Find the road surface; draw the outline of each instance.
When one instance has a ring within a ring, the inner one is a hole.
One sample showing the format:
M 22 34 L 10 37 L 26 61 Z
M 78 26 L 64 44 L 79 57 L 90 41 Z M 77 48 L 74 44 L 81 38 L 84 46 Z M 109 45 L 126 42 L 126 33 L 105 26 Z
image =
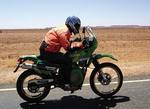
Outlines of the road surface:
M 124 84 L 123 85 L 121 89 L 116 95 L 111 98 L 105 99 L 102 98 L 97 96 L 90 88 L 91 87 L 87 84 L 82 88 L 83 89 L 75 92 L 76 93 L 71 94 L 68 92 L 64 92 L 63 90 L 59 89 L 57 89 L 51 90 L 50 94 L 41 102 L 37 104 L 38 103 L 30 103 L 26 102 L 19 97 L 15 89 L 16 88 L 4 88 L 4 85 L 2 89 L 1 87 L 0 94 L 0 109 L 111 109 L 109 108 L 116 109 L 150 109 L 150 76 L 145 76 L 145 77 L 125 78 Z M 6 90 L 1 90 L 4 89 Z

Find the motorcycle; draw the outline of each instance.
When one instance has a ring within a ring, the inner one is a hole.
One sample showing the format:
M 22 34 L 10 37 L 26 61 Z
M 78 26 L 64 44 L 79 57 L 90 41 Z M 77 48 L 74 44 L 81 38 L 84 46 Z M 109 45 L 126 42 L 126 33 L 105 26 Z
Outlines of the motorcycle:
M 70 76 L 70 87 L 65 87 L 65 83 L 64 85 L 62 81 L 63 80 L 63 76 L 61 75 L 63 71 L 62 68 L 67 66 L 58 65 L 53 63 L 50 63 L 44 60 L 40 59 L 40 56 L 32 55 L 28 55 L 19 57 L 17 66 L 14 72 L 17 72 L 18 68 L 27 69 L 18 77 L 16 85 L 17 91 L 20 97 L 25 100 L 29 102 L 38 102 L 45 98 L 49 93 L 50 91 L 51 90 L 59 87 L 65 91 L 71 91 L 71 93 L 82 88 L 83 84 L 87 71 L 92 63 L 94 67 L 91 74 L 90 75 L 90 84 L 91 88 L 98 96 L 105 97 L 110 97 L 117 93 L 120 89 L 122 85 L 123 81 L 123 77 L 122 73 L 120 69 L 117 65 L 114 64 L 109 62 L 101 63 L 100 64 L 99 59 L 106 57 L 110 58 L 113 60 L 118 61 L 115 57 L 110 54 L 96 54 L 92 53 L 96 50 L 98 43 L 96 37 L 96 36 L 92 30 L 91 27 L 87 26 L 88 27 L 84 27 L 82 33 L 84 34 L 81 40 L 84 46 L 83 49 L 79 49 L 75 48 L 74 50 L 72 49 L 71 51 L 64 54 L 71 58 L 73 62 L 72 63 L 72 70 Z

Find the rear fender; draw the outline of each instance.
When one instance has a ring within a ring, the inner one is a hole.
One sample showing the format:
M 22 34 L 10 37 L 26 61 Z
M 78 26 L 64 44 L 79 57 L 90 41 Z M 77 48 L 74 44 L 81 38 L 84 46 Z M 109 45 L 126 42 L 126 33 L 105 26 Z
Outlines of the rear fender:
M 36 55 L 25 55 L 20 57 L 19 57 L 17 65 L 14 71 L 14 73 L 17 72 L 17 71 L 21 65 L 23 65 L 24 62 L 28 60 L 31 61 L 32 61 L 37 64 L 40 60 L 38 58 Z M 27 66 L 30 67 L 31 67 L 31 65 Z
M 22 59 L 24 61 L 28 61 L 26 60 L 33 61 L 35 63 L 39 60 L 38 57 L 39 56 L 33 55 L 25 55 L 23 56 L 22 56 L 18 59 Z

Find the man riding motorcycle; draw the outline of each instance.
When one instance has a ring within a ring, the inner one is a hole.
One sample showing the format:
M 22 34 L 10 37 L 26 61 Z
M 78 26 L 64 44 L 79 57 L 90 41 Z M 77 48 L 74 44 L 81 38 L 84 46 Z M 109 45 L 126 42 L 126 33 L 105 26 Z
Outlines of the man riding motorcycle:
M 41 59 L 39 55 L 24 55 L 19 57 L 17 65 L 14 71 L 15 72 L 20 68 L 25 69 L 17 79 L 16 88 L 18 93 L 20 97 L 29 102 L 38 102 L 42 100 L 49 94 L 50 90 L 57 88 L 61 88 L 65 91 L 70 91 L 72 93 L 77 90 L 82 89 L 83 83 L 85 79 L 87 73 L 90 73 L 86 70 L 93 64 L 93 69 L 89 76 L 89 81 L 91 88 L 95 94 L 105 98 L 111 97 L 119 91 L 122 85 L 123 81 L 123 77 L 122 72 L 118 66 L 110 62 L 99 63 L 99 59 L 107 57 L 113 60 L 118 61 L 115 57 L 110 54 L 104 54 L 94 53 L 94 52 L 98 46 L 98 41 L 95 34 L 89 26 L 83 28 L 83 37 L 79 38 L 79 40 L 77 38 L 73 41 L 83 41 L 79 43 L 77 42 L 75 43 L 79 46 L 70 50 L 71 47 L 73 43 L 69 41 L 71 34 L 76 34 L 80 31 L 73 31 L 75 29 L 70 27 L 73 25 L 76 30 L 79 30 L 80 26 L 76 27 L 75 24 L 80 24 L 80 22 L 73 23 L 78 20 L 69 20 L 72 19 L 79 19 L 75 17 L 69 17 L 66 21 L 66 26 L 63 28 L 55 28 L 49 31 L 46 35 L 40 47 Z M 60 48 L 63 47 L 68 51 L 64 54 L 60 53 Z M 83 43 L 82 49 L 78 47 L 82 46 Z M 65 73 L 63 70 L 65 66 Z M 66 80 L 64 80 L 64 74 Z
M 81 22 L 79 18 L 75 16 L 70 16 L 72 17 L 68 17 L 66 20 L 64 27 L 59 27 L 53 28 L 46 34 L 44 39 L 42 43 L 41 42 L 40 51 L 40 57 L 44 60 L 45 60 L 50 63 L 58 64 L 66 66 L 63 68 L 64 72 L 62 75 L 63 75 L 65 84 L 69 84 L 70 82 L 70 73 L 72 69 L 72 60 L 68 57 L 64 55 L 64 54 L 60 52 L 61 47 L 62 47 L 67 51 L 69 51 L 71 48 L 71 43 L 70 38 L 72 34 L 72 32 L 75 36 L 78 32 L 79 34 L 80 25 L 81 27 Z M 75 42 L 76 48 L 77 46 L 82 48 L 82 43 L 80 42 Z

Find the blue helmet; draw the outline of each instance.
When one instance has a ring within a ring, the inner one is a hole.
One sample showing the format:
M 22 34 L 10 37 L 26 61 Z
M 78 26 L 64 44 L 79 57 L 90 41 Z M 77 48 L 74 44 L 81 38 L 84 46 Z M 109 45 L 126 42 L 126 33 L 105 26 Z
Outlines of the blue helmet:
M 66 25 L 69 29 L 69 30 L 75 34 L 79 33 L 80 25 L 81 27 L 81 22 L 79 18 L 75 16 L 69 16 L 66 20 L 65 25 L 66 23 Z

